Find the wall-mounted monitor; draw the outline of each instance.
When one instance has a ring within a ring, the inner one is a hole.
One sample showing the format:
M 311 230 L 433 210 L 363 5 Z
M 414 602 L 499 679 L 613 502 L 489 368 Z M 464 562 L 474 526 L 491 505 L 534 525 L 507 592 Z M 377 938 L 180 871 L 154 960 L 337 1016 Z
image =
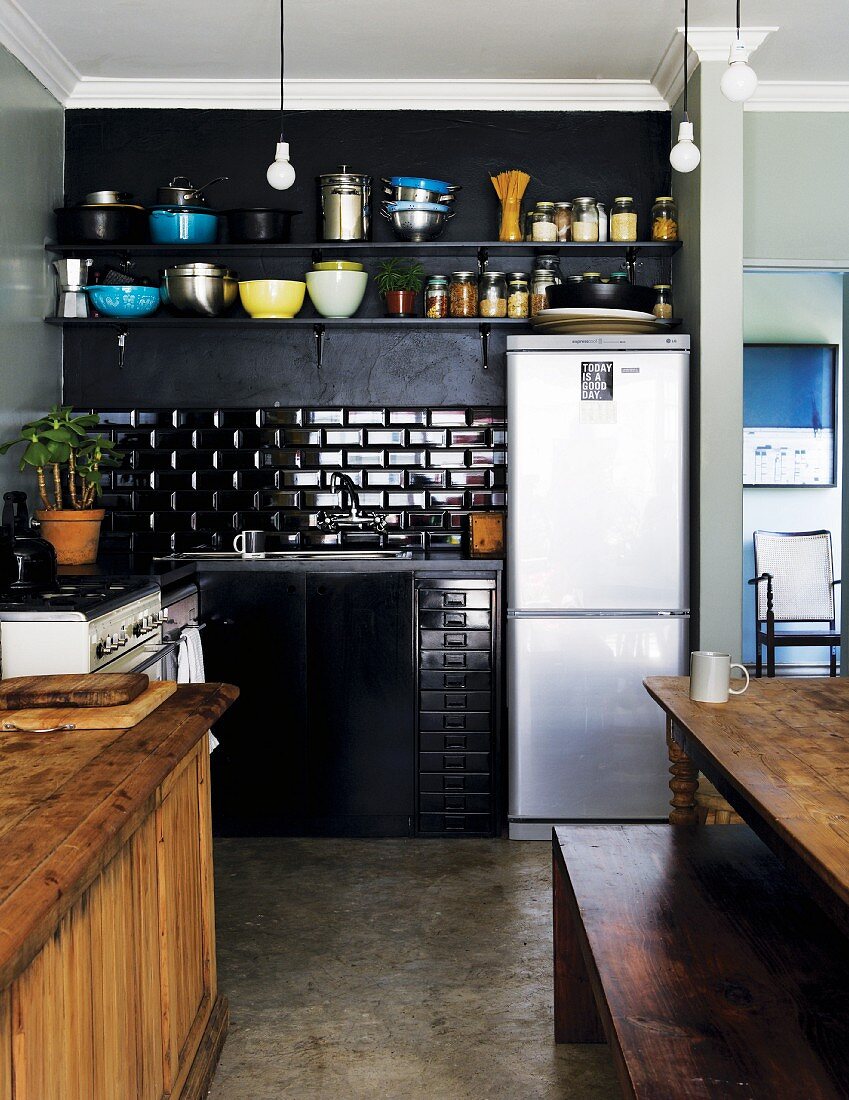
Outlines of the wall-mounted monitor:
M 745 344 L 744 351 L 743 455 L 743 483 L 751 487 L 795 487 L 834 486 L 836 482 L 836 392 L 837 346 L 827 344 L 785 344 Z

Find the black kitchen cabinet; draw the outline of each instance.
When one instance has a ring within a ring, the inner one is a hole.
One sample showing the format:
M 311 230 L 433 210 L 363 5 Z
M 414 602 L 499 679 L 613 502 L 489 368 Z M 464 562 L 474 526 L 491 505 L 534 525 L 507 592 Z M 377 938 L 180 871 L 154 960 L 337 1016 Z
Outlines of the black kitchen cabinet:
M 208 678 L 234 682 L 240 689 L 240 697 L 214 729 L 222 744 L 212 757 L 213 826 L 218 835 L 400 836 L 413 833 L 415 810 L 415 679 L 412 575 L 403 573 L 286 572 L 200 571 L 202 614 L 208 625 L 204 635 Z

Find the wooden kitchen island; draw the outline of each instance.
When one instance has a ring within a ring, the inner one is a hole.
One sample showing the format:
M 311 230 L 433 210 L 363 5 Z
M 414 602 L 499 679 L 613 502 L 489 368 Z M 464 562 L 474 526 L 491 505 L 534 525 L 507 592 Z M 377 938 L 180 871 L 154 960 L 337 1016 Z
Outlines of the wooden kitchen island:
M 197 1100 L 206 1094 L 228 1028 L 227 1004 L 217 993 L 215 954 L 207 729 L 238 695 L 229 684 L 186 685 L 133 729 L 45 734 L 0 733 L 0 1100 Z

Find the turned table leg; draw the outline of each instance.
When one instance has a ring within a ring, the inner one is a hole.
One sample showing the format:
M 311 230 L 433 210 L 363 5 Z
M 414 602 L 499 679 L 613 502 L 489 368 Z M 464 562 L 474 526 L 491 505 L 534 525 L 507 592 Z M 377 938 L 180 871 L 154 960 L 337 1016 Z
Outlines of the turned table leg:
M 669 784 L 673 796 L 670 803 L 672 809 L 669 815 L 669 824 L 694 824 L 697 820 L 695 797 L 698 786 L 698 770 L 681 747 L 673 738 L 672 718 L 667 717 L 667 742 L 671 777 Z

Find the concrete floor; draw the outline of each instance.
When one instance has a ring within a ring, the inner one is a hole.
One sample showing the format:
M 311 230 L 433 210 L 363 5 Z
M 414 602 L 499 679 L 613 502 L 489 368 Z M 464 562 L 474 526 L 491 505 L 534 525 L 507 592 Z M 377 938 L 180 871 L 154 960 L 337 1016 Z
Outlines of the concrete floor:
M 606 1046 L 555 1047 L 552 1035 L 549 845 L 503 841 L 317 840 L 263 838 L 254 840 L 218 839 L 215 850 L 219 985 L 230 1000 L 232 1023 L 210 1100 L 494 1100 L 611 1100 L 619 1095 Z

